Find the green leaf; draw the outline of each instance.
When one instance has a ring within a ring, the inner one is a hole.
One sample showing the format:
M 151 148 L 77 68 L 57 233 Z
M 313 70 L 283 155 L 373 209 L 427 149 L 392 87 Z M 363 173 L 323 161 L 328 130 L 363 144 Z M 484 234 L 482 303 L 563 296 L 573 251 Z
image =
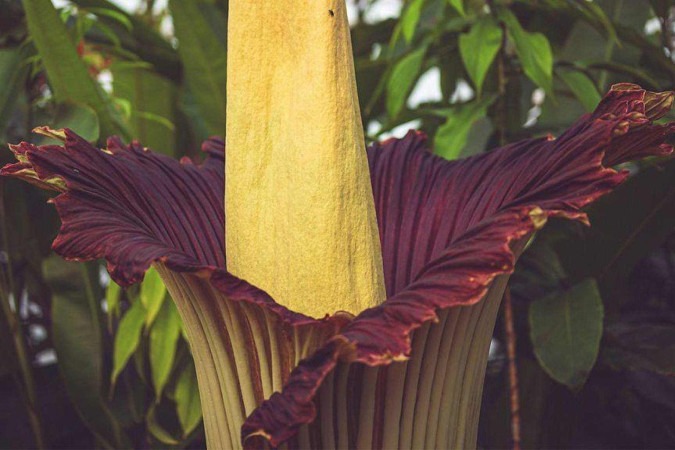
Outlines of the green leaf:
M 161 394 L 167 382 L 172 368 L 178 340 L 180 335 L 181 323 L 175 306 L 172 301 L 166 301 L 163 305 L 150 331 L 150 363 L 153 382 L 157 402 L 161 398 Z
M 73 3 L 86 10 L 97 8 L 113 11 L 124 17 L 132 26 L 131 32 L 124 26 L 119 26 L 120 22 L 118 19 L 113 19 L 107 15 L 100 15 L 98 25 L 105 23 L 114 29 L 121 42 L 125 52 L 131 53 L 131 58 L 135 56 L 151 64 L 159 74 L 176 81 L 180 81 L 180 62 L 176 51 L 169 42 L 158 33 L 153 27 L 149 27 L 142 17 L 138 17 L 129 14 L 108 0 L 72 0 Z M 87 39 L 93 42 L 99 42 L 101 38 L 93 35 L 87 35 Z
M 555 292 L 559 292 L 566 279 L 567 275 L 553 246 L 556 236 L 553 227 L 547 227 L 545 231 L 536 234 L 531 242 L 519 259 L 514 273 L 509 281 L 511 293 L 518 301 L 529 302 L 537 301 Z
M 84 63 L 77 54 L 76 48 L 70 37 L 69 33 L 50 0 L 24 0 L 23 4 L 30 34 L 41 58 L 52 90 L 57 101 L 67 101 L 87 105 L 95 111 L 98 117 L 102 134 L 107 136 L 115 134 L 119 134 L 126 138 L 129 134 L 118 113 L 114 109 L 110 100 L 107 95 L 90 75 Z
M 105 296 L 107 311 L 109 329 L 112 329 L 112 321 L 120 315 L 120 300 L 122 289 L 119 285 L 112 280 L 111 279 L 106 289 Z
M 141 285 L 140 292 L 140 299 L 147 313 L 145 323 L 148 328 L 152 325 L 164 302 L 166 295 L 166 288 L 157 271 L 151 267 L 146 273 L 145 277 Z
M 420 17 L 422 8 L 424 4 L 425 0 L 412 0 L 409 4 L 400 20 L 403 34 L 407 42 L 411 42 L 414 36 Z
M 575 390 L 584 383 L 596 361 L 602 336 L 604 311 L 601 297 L 595 280 L 589 278 L 563 292 L 556 292 L 530 304 L 529 313 L 530 335 L 536 357 L 546 372 L 554 379 Z
M 134 364 L 135 369 L 135 374 L 142 380 L 142 384 L 148 387 L 151 383 L 146 373 L 148 364 L 149 343 L 147 339 L 141 339 L 137 348 L 135 352 L 133 353 L 131 362 Z M 145 334 L 143 335 L 147 335 L 147 328 Z
M 109 39 L 113 46 L 117 51 L 121 51 L 121 41 L 119 38 L 111 28 L 103 22 L 98 21 L 94 24 L 95 28 Z
M 135 301 L 122 318 L 119 324 L 115 337 L 113 357 L 113 370 L 111 376 L 111 392 L 114 388 L 117 378 L 126 365 L 130 358 L 136 350 L 139 344 L 146 315 L 146 311 L 143 305 L 140 301 Z
M 4 141 L 5 131 L 7 128 L 17 100 L 22 90 L 22 87 L 28 74 L 28 65 L 22 64 L 22 60 L 26 57 L 27 50 L 18 48 L 11 49 L 0 49 L 0 86 L 3 86 L 0 90 L 0 140 Z
M 145 67 L 123 62 L 115 62 L 111 68 L 113 75 L 113 87 L 116 97 L 127 101 L 134 107 L 129 109 L 130 123 L 134 137 L 153 150 L 173 157 L 175 153 L 175 128 L 174 124 L 177 101 L 177 88 L 173 82 Z
M 92 29 L 96 22 L 95 18 L 89 15 L 83 14 L 78 14 L 74 16 L 75 20 L 74 32 L 74 42 L 77 43 L 84 39 L 85 34 Z
M 386 107 L 390 118 L 394 118 L 401 112 L 410 93 L 420 73 L 426 50 L 426 46 L 412 52 L 404 57 L 395 64 L 387 81 L 386 92 Z
M 596 3 L 585 0 L 574 0 L 573 4 L 587 21 L 606 34 L 608 38 L 618 44 L 619 42 L 616 31 L 611 21 L 607 16 L 601 7 L 601 6 Z
M 98 140 L 100 133 L 98 116 L 94 110 L 86 105 L 80 103 L 67 102 L 58 104 L 53 121 L 50 123 L 50 127 L 54 129 L 69 128 L 89 142 L 94 142 Z
M 553 62 L 553 54 L 548 40 L 545 35 L 538 33 L 530 33 L 523 29 L 515 15 L 507 9 L 500 9 L 500 18 L 504 22 L 513 41 L 515 49 L 525 73 L 533 82 L 544 89 L 549 95 L 553 96 L 552 84 Z
M 561 70 L 556 72 L 559 77 L 566 83 L 575 96 L 588 112 L 593 111 L 600 101 L 601 97 L 593 81 L 583 72 L 572 70 Z
M 209 134 L 223 135 L 225 127 L 227 58 L 225 45 L 218 39 L 209 23 L 215 19 L 220 19 L 221 27 L 225 30 L 226 22 L 215 6 L 210 7 L 205 2 L 195 1 L 171 0 L 169 4 L 172 14 L 178 45 L 179 54 L 182 61 L 186 85 L 195 104 L 200 117 L 205 123 Z M 200 6 L 204 7 L 211 17 L 207 18 Z
M 464 1 L 462 0 L 448 0 L 448 2 L 461 16 L 465 16 L 466 14 L 464 6 Z
M 448 114 L 446 122 L 438 128 L 434 141 L 434 152 L 438 155 L 450 160 L 458 157 L 461 153 L 467 141 L 467 138 L 474 123 L 486 115 L 487 109 L 494 101 L 496 97 L 492 97 L 474 101 L 470 103 L 451 109 Z
M 83 421 L 94 434 L 104 448 L 131 448 L 131 444 L 104 398 L 106 388 L 104 378 L 104 360 L 102 326 L 100 301 L 102 294 L 97 286 L 98 274 L 98 266 L 94 264 L 66 263 L 61 258 L 54 256 L 43 262 L 43 274 L 52 291 L 52 335 L 61 373 L 70 398 Z
M 461 34 L 459 38 L 459 43 L 460 53 L 466 69 L 475 86 L 479 96 L 481 92 L 483 83 L 488 71 L 496 56 L 502 44 L 503 33 L 502 29 L 491 16 L 482 16 L 471 28 L 469 33 Z
M 126 15 L 121 12 L 111 8 L 99 7 L 90 7 L 85 10 L 97 16 L 103 16 L 108 17 L 119 23 L 125 27 L 127 31 L 133 31 L 133 25 L 130 19 Z
M 202 412 L 194 364 L 190 362 L 179 375 L 174 392 L 177 413 L 183 432 L 184 437 L 190 434 L 199 424 L 202 418 Z
M 135 113 L 138 117 L 161 126 L 166 132 L 174 132 L 176 128 L 174 124 L 167 118 L 151 112 L 143 111 L 136 110 Z

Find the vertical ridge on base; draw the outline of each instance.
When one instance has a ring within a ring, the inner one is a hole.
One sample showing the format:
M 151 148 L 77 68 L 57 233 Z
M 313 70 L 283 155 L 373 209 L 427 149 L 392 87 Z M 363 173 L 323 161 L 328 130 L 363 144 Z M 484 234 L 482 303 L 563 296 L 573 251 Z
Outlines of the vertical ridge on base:
M 297 435 L 280 448 L 372 449 L 413 448 L 475 448 L 482 385 L 489 345 L 501 297 L 507 277 L 499 277 L 484 300 L 475 305 L 441 310 L 438 323 L 426 324 L 414 332 L 412 359 L 387 366 L 370 367 L 342 362 L 324 381 L 317 396 L 317 419 L 312 423 L 301 427 Z M 329 337 L 316 330 L 285 325 L 256 305 L 231 300 L 196 275 L 175 273 L 158 263 L 157 268 L 175 301 L 184 323 L 194 356 L 204 413 L 204 423 L 209 446 L 219 448 L 241 448 L 240 430 L 245 418 L 287 378 L 294 362 L 309 356 Z
M 257 305 L 231 300 L 207 281 L 194 274 L 173 272 L 161 264 L 155 265 L 174 300 L 185 327 L 195 363 L 203 408 L 204 423 L 208 445 L 217 449 L 241 448 L 241 427 L 246 417 L 267 398 L 282 387 L 295 362 L 308 356 L 319 348 L 330 335 L 330 327 L 317 328 L 290 325 L 280 320 Z M 305 427 L 294 441 L 302 447 L 315 447 L 319 440 Z

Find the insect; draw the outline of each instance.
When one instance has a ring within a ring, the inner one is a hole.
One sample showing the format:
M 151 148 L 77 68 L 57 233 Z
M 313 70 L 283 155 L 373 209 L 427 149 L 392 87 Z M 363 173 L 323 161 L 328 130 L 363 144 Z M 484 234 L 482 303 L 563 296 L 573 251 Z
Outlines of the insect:
M 333 10 L 329 9 L 329 15 L 332 17 L 334 17 L 335 14 Z

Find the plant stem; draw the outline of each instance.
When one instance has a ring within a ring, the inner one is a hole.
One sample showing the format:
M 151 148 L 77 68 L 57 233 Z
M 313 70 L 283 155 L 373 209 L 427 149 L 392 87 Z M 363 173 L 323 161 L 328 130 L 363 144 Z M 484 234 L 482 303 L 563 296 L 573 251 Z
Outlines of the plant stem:
M 510 292 L 507 286 L 503 298 L 503 319 L 505 328 L 507 345 L 510 402 L 510 418 L 512 445 L 512 450 L 520 450 L 521 437 L 520 428 L 520 407 L 516 359 L 516 334 L 513 320 L 513 312 Z M 507 31 L 503 25 L 503 40 L 497 58 L 497 83 L 499 98 L 495 119 L 496 131 L 499 145 L 504 147 L 508 142 L 507 134 L 508 124 L 507 90 L 508 80 L 506 73 L 507 58 L 506 51 L 506 41 Z

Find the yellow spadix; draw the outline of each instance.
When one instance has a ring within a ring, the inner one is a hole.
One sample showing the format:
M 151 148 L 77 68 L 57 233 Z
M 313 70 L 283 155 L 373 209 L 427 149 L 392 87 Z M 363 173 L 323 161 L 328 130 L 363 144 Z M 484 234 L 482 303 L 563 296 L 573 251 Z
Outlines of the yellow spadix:
M 293 310 L 318 318 L 340 310 L 355 313 L 379 303 L 385 298 L 381 252 L 356 88 L 351 43 L 344 0 L 230 0 L 229 7 L 225 202 L 227 267 L 234 274 L 265 290 L 277 301 Z

